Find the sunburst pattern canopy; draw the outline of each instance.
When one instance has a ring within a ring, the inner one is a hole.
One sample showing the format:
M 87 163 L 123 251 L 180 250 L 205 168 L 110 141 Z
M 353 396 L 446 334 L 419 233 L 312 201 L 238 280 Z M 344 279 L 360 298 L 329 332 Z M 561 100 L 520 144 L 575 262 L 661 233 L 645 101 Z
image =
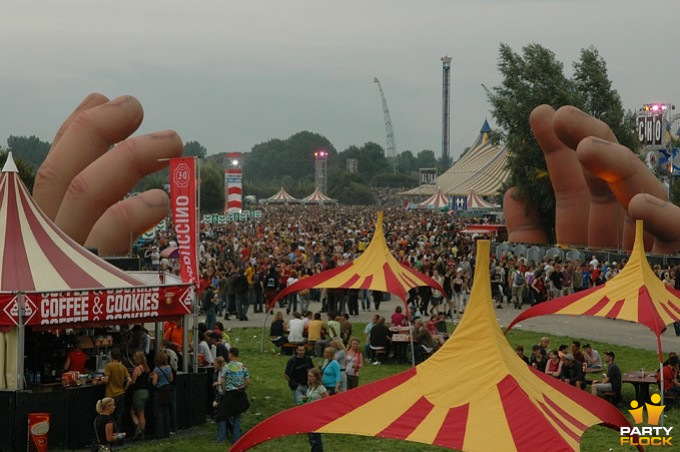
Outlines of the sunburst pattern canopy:
M 265 200 L 269 203 L 295 203 L 301 201 L 288 193 L 283 186 L 282 186 L 278 192 Z
M 273 306 L 278 300 L 289 294 L 308 288 L 331 288 L 376 290 L 393 294 L 399 296 L 402 300 L 406 300 L 408 291 L 413 288 L 423 286 L 429 286 L 444 293 L 443 289 L 438 283 L 428 276 L 401 264 L 393 257 L 386 243 L 383 230 L 383 213 L 379 212 L 373 237 L 369 245 L 361 256 L 348 264 L 302 279 L 278 293 L 269 306 Z
M 449 199 L 444 194 L 441 189 L 438 189 L 436 193 L 435 193 L 427 199 L 417 205 L 418 208 L 423 209 L 443 209 L 448 207 L 449 203 Z
M 467 199 L 467 210 L 476 210 L 483 209 L 498 208 L 499 206 L 493 204 L 486 201 L 482 198 L 476 194 L 475 190 L 470 190 Z
M 350 391 L 285 411 L 271 417 L 250 430 L 232 447 L 231 451 L 243 451 L 267 440 L 287 435 L 309 432 L 350 434 L 400 439 L 466 451 L 535 450 L 570 451 L 579 449 L 581 436 L 589 426 L 601 424 L 614 428 L 630 425 L 624 416 L 609 403 L 529 367 L 516 355 L 497 324 L 490 291 L 489 266 L 490 241 L 478 241 L 477 268 L 469 304 L 461 321 L 450 340 L 429 359 L 413 369 Z
M 10 152 L 0 177 L 0 291 L 5 292 L 57 291 L 96 288 L 119 288 L 144 284 L 91 253 L 62 232 L 37 206 L 19 176 Z
M 625 320 L 640 323 L 646 326 L 656 334 L 659 357 L 663 362 L 660 336 L 667 325 L 680 320 L 680 293 L 665 285 L 656 275 L 650 266 L 644 251 L 643 234 L 643 220 L 637 220 L 635 242 L 629 261 L 620 273 L 604 284 L 551 301 L 537 305 L 523 312 L 512 321 L 506 330 L 510 329 L 517 323 L 527 319 L 543 315 L 556 314 L 579 316 L 591 316 Z
M 303 202 L 312 204 L 317 203 L 319 204 L 335 202 L 336 201 L 327 196 L 321 191 L 319 187 L 316 187 L 314 191 L 306 197 L 302 199 Z

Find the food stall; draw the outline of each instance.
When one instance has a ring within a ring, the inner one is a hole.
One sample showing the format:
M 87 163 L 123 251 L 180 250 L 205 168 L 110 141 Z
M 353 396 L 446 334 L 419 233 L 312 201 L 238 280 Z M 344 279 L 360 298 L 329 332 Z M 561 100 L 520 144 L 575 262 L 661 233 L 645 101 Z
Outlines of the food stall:
M 36 205 L 20 178 L 10 154 L 0 176 L 0 319 L 0 419 L 0 450 L 15 450 L 25 448 L 27 413 L 37 411 L 51 413 L 49 446 L 75 448 L 89 444 L 92 432 L 90 427 L 95 416 L 95 402 L 103 396 L 104 387 L 88 384 L 87 377 L 66 388 L 60 383 L 65 351 L 65 331 L 74 329 L 92 340 L 95 372 L 107 354 L 107 349 L 117 341 L 122 342 L 125 325 L 189 318 L 193 309 L 193 290 L 191 284 L 148 285 L 109 264 L 75 242 L 59 229 Z M 178 381 L 178 413 L 192 413 L 187 397 L 179 395 L 183 387 L 189 392 L 192 377 L 206 378 L 198 375 L 183 375 Z M 195 384 L 201 392 L 205 385 Z

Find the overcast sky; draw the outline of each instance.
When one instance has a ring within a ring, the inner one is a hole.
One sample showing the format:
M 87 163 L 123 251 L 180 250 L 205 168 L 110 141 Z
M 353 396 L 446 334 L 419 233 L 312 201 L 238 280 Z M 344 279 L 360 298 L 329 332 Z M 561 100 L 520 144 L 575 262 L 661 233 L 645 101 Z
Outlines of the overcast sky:
M 474 140 L 485 117 L 494 125 L 481 83 L 492 88 L 500 83 L 497 65 L 499 43 L 506 42 L 516 51 L 533 41 L 554 51 L 569 75 L 581 48 L 594 45 L 608 63 L 609 74 L 627 109 L 654 100 L 680 103 L 680 50 L 678 28 L 680 1 L 584 0 L 391 0 L 249 0 L 165 1 L 34 0 L 3 2 L 0 8 L 0 143 L 4 148 L 8 135 L 35 135 L 50 142 L 61 121 L 89 92 L 98 91 L 110 97 L 128 93 L 138 97 L 145 109 L 145 119 L 139 134 L 167 128 L 175 129 L 185 141 L 197 140 L 211 152 L 248 151 L 257 143 L 307 130 L 325 135 L 340 152 L 350 145 L 374 141 L 385 146 L 385 131 L 380 96 L 372 78 L 379 77 L 388 100 L 398 151 L 430 149 L 441 155 L 441 56 L 452 56 L 451 141 L 454 158 Z

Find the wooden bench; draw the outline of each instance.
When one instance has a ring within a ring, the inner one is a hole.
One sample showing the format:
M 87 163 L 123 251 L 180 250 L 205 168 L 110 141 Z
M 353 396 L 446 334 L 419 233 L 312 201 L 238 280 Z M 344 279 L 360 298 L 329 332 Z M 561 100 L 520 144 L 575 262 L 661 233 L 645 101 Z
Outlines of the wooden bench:
M 375 349 L 371 348 L 372 353 L 374 358 L 374 362 L 382 363 L 385 359 L 386 361 L 388 357 L 388 353 L 385 348 Z

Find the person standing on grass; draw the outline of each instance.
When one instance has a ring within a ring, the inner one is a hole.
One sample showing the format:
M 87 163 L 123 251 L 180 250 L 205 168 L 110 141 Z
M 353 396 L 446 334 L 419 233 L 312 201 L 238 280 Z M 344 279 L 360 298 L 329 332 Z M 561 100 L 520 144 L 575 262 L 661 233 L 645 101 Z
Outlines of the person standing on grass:
M 322 383 L 321 373 L 319 369 L 313 368 L 308 371 L 307 376 L 307 391 L 305 396 L 303 399 L 305 403 L 310 403 L 328 397 L 329 394 L 326 388 Z M 308 433 L 309 443 L 311 447 L 310 452 L 323 452 L 323 446 L 321 434 L 317 433 Z
M 134 368 L 131 377 L 131 390 L 133 391 L 132 404 L 133 405 L 130 412 L 131 418 L 135 426 L 135 435 L 134 439 L 143 439 L 146 427 L 145 407 L 150 398 L 149 387 L 149 381 L 150 369 L 147 362 L 146 357 L 143 351 L 136 351 L 133 358 Z
M 101 383 L 106 384 L 105 396 L 114 400 L 115 404 L 115 411 L 113 414 L 118 428 L 122 428 L 122 418 L 125 407 L 125 393 L 130 384 L 130 376 L 128 370 L 121 362 L 122 356 L 119 348 L 114 347 L 111 352 L 111 362 L 106 365 L 103 378 L 101 379 Z
M 351 338 L 349 346 L 346 352 L 346 359 L 345 363 L 346 367 L 347 389 L 352 389 L 358 387 L 359 381 L 359 371 L 363 365 L 363 356 L 359 346 L 360 342 L 358 338 Z
M 229 360 L 222 369 L 221 378 L 224 394 L 219 404 L 217 417 L 218 423 L 218 428 L 217 441 L 220 442 L 227 440 L 227 432 L 231 430 L 232 436 L 232 443 L 237 442 L 241 435 L 241 431 L 240 426 L 242 414 L 249 408 L 249 403 L 245 392 L 250 383 L 250 375 L 248 369 L 243 363 L 239 361 L 239 349 L 233 346 L 229 351 Z
M 324 348 L 324 357 L 325 359 L 321 367 L 322 382 L 329 394 L 332 395 L 339 392 L 342 378 L 341 375 L 340 365 L 335 359 L 335 348 L 331 346 Z
M 306 349 L 304 345 L 298 345 L 295 351 L 295 355 L 288 360 L 284 373 L 284 375 L 293 394 L 293 400 L 296 405 L 301 404 L 308 388 L 307 385 L 307 372 L 314 367 L 314 365 L 310 357 L 306 355 Z

